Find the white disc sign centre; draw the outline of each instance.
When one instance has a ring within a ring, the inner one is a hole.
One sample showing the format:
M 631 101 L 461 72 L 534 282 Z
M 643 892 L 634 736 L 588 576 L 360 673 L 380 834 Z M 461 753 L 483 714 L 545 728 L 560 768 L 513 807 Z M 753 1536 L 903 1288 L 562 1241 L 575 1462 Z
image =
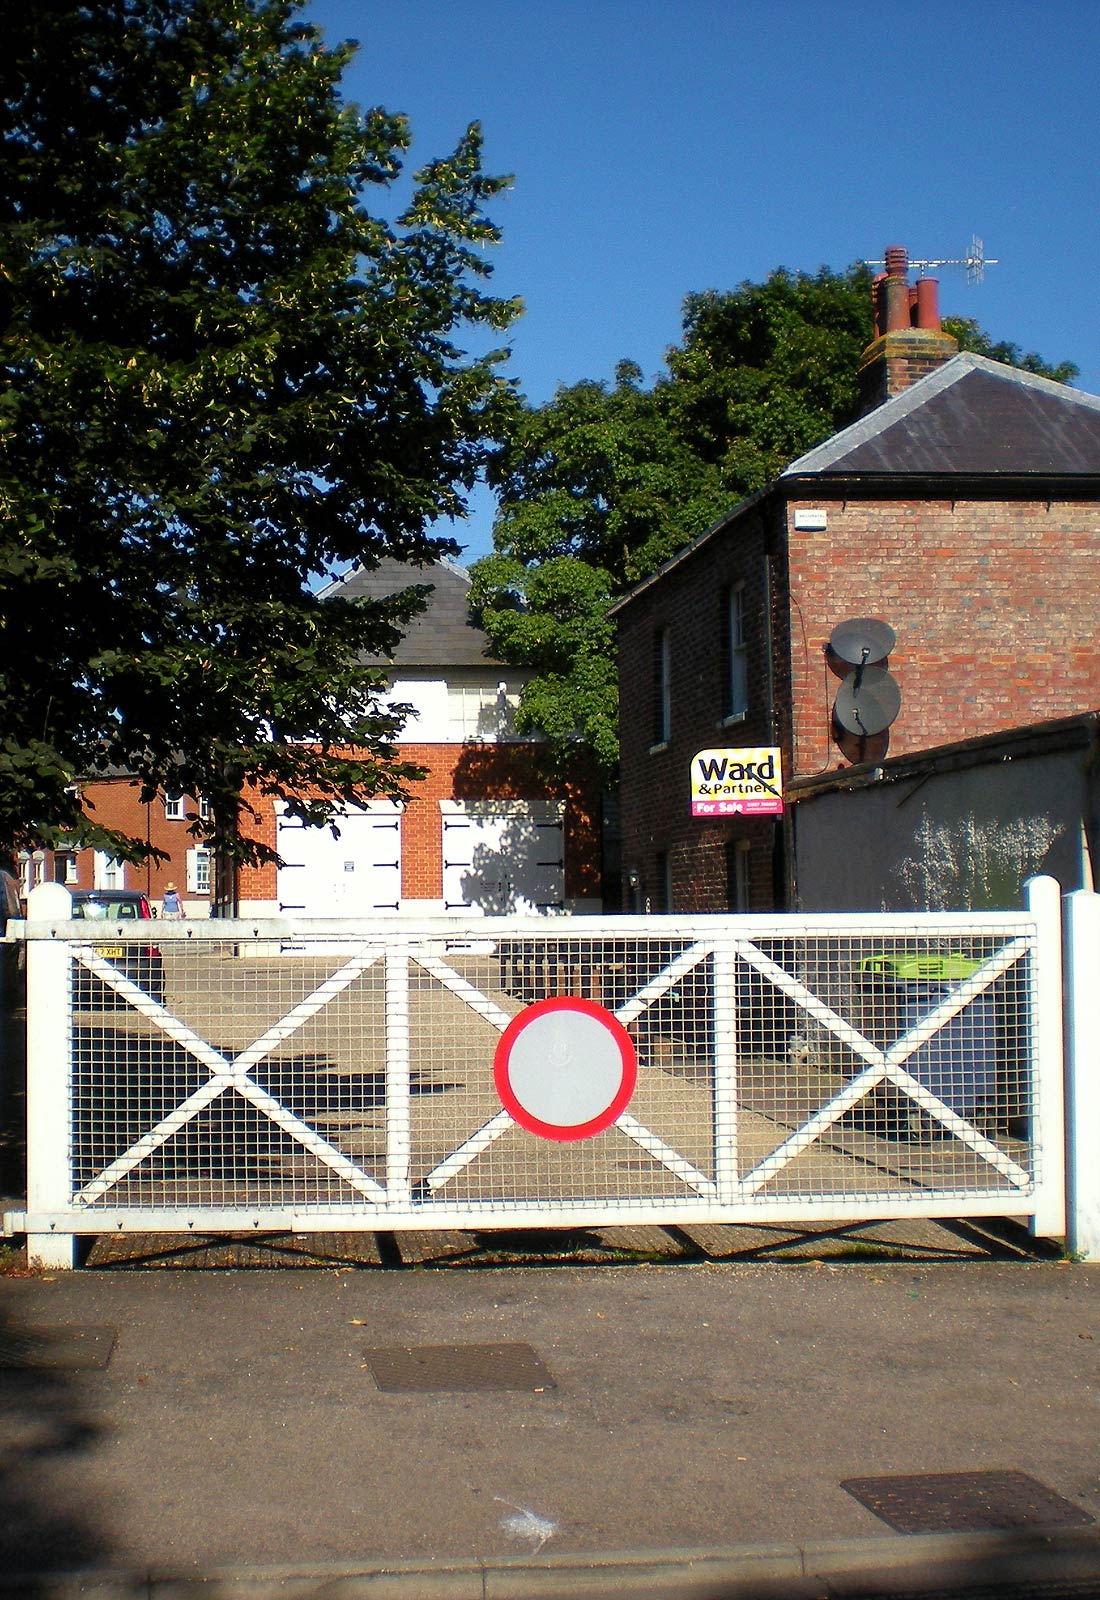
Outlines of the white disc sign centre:
M 589 1138 L 611 1126 L 628 1104 L 636 1084 L 637 1064 L 633 1043 L 622 1024 L 604 1007 L 579 997 L 552 997 L 529 1006 L 514 1017 L 500 1039 L 494 1058 L 494 1078 L 501 1103 L 516 1123 L 529 1132 L 550 1140 L 573 1141 Z

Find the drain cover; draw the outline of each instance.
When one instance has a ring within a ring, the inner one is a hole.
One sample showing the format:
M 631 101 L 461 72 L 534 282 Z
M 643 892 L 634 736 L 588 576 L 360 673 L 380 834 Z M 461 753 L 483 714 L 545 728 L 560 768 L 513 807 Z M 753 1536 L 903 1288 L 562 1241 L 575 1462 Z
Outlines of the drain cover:
M 8 1328 L 0 1326 L 0 1370 L 103 1370 L 109 1362 L 117 1337 L 117 1329 L 102 1327 Z
M 526 1344 L 472 1344 L 406 1347 L 378 1347 L 365 1350 L 365 1362 L 381 1391 L 394 1393 L 503 1391 L 542 1392 L 556 1387 L 551 1375 L 534 1350 Z
M 1094 1518 L 1027 1474 L 1015 1471 L 978 1471 L 972 1472 L 865 1478 L 844 1481 L 840 1486 L 891 1527 L 902 1533 L 993 1530 L 1032 1526 L 1079 1526 L 1092 1523 Z

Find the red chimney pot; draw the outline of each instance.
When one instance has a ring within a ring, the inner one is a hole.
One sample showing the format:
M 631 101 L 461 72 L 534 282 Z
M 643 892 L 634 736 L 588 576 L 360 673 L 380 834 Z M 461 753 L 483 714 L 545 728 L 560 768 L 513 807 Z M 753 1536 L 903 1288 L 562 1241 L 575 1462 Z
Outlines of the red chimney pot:
M 916 327 L 938 331 L 941 327 L 938 299 L 938 280 L 934 278 L 922 278 L 918 279 L 916 287 L 916 298 L 917 310 Z
M 881 285 L 881 293 L 885 303 L 885 333 L 911 327 L 909 284 L 907 280 L 907 253 L 903 247 L 888 247 L 886 253 L 887 274 Z

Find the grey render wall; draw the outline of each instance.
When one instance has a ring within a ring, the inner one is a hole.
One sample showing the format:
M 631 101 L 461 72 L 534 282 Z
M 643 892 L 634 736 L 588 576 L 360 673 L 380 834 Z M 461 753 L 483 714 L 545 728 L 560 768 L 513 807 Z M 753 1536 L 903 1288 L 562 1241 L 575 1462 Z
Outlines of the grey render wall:
M 1089 775 L 1087 749 L 1078 748 L 989 762 L 965 768 L 878 782 L 862 788 L 806 794 L 792 806 L 797 908 L 806 911 L 1016 909 L 1022 904 L 1022 884 L 1037 872 L 1055 876 L 1066 893 L 1083 886 L 1089 858 L 1084 843 L 1086 824 L 1093 839 L 1092 859 L 1100 872 L 1093 824 L 1100 805 L 1097 778 Z

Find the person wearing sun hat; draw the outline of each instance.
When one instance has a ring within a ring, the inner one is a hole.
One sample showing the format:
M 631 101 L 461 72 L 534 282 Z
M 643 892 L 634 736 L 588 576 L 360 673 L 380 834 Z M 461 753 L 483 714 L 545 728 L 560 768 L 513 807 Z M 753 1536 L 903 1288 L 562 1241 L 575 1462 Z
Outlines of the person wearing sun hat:
M 165 886 L 162 904 L 162 917 L 169 920 L 180 920 L 184 918 L 185 914 L 182 902 L 179 895 L 177 887 L 173 882 L 168 882 Z

